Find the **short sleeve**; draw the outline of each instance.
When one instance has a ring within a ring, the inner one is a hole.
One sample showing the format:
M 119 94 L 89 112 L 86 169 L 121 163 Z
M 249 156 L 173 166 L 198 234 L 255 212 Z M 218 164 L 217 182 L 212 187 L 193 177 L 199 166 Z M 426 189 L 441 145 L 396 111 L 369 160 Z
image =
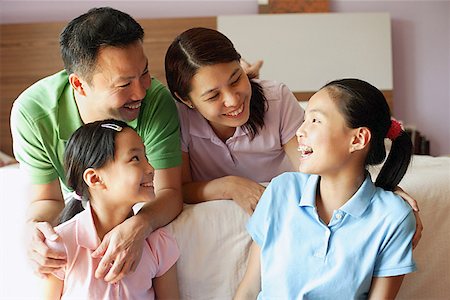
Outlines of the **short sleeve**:
M 385 239 L 387 241 L 385 245 L 383 245 L 377 257 L 373 274 L 374 277 L 381 277 L 396 276 L 406 274 L 415 271 L 416 269 L 412 254 L 412 240 L 415 230 L 415 218 L 411 210 L 409 213 L 391 234 L 387 235 Z
M 295 136 L 296 132 L 301 125 L 303 121 L 304 117 L 304 112 L 302 108 L 293 94 L 285 84 L 280 84 L 280 96 L 282 99 L 282 105 L 280 113 L 281 113 L 280 120 L 281 118 L 280 131 L 281 140 L 282 146 L 288 142 Z
M 146 147 L 146 151 L 150 162 L 155 169 L 162 169 L 175 167 L 181 165 L 181 152 L 180 143 L 179 122 L 178 115 L 175 103 L 169 91 L 156 79 L 152 79 L 152 86 L 147 95 L 146 100 L 141 112 L 139 119 L 137 131 L 142 138 Z
M 47 154 L 40 134 L 40 130 L 37 126 L 37 122 L 33 120 L 24 107 L 18 101 L 25 101 L 19 97 L 14 104 L 11 113 L 11 129 L 13 140 L 13 144 L 14 156 L 19 162 L 22 168 L 30 175 L 31 183 L 36 184 L 46 184 L 58 178 L 58 174 Z M 21 95 L 22 98 L 27 96 Z
M 259 201 L 254 212 L 248 222 L 246 226 L 248 232 L 254 241 L 262 248 L 267 236 L 268 224 L 270 224 L 271 217 L 273 197 L 273 180 L 267 187 L 264 192 Z
M 155 277 L 159 277 L 166 273 L 176 262 L 180 255 L 178 247 L 175 238 L 170 234 L 166 228 L 160 228 L 152 233 L 147 239 L 147 241 L 156 260 L 158 264 L 158 270 Z
M 66 248 L 61 240 L 61 238 L 60 238 L 56 241 L 45 240 L 45 242 L 50 249 L 59 252 L 67 254 Z M 60 280 L 64 280 L 65 279 L 66 267 L 67 266 L 64 266 L 51 273 Z

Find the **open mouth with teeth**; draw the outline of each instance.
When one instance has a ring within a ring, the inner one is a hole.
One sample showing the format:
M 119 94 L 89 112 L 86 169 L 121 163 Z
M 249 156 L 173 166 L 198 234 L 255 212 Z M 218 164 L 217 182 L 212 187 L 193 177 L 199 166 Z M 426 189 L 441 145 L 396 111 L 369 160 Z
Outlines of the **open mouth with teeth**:
M 146 183 L 141 183 L 140 186 L 143 187 L 148 188 L 149 187 L 153 187 L 153 183 L 151 182 L 144 182 Z
M 303 158 L 307 157 L 313 153 L 313 151 L 311 147 L 304 145 L 300 145 L 297 149 L 300 154 L 301 158 Z
M 224 114 L 225 116 L 232 117 L 236 117 L 238 116 L 243 112 L 244 108 L 244 104 L 242 104 L 239 108 L 231 112 Z
M 139 101 L 137 102 L 129 103 L 124 105 L 124 109 L 125 108 L 132 110 L 139 109 L 141 106 L 141 101 Z

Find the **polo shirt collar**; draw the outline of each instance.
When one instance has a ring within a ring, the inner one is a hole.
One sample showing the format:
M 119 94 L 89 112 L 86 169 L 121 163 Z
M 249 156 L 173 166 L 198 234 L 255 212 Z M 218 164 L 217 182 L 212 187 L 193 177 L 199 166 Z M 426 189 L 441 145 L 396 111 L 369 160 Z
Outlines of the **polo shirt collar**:
M 76 103 L 71 85 L 68 83 L 62 93 L 61 97 L 62 101 L 58 105 L 58 118 L 57 122 L 59 129 L 59 138 L 62 140 L 67 141 L 75 130 L 76 130 L 83 125 Z
M 299 202 L 299 206 L 308 206 L 315 207 L 316 197 L 316 192 L 319 180 L 319 175 L 310 175 L 307 180 L 300 200 Z
M 362 184 L 355 194 L 340 208 L 340 210 L 351 215 L 355 217 L 360 217 L 366 210 L 370 204 L 372 198 L 376 192 L 376 188 L 372 181 L 370 174 L 366 171 L 366 177 Z M 301 198 L 299 202 L 299 206 L 308 206 L 315 207 L 315 202 L 316 192 L 320 176 L 316 175 L 311 175 L 308 179 L 305 185 Z
M 100 240 L 98 236 L 97 231 L 95 227 L 91 208 L 89 202 L 87 202 L 85 210 L 81 212 L 77 221 L 76 231 L 75 236 L 76 234 L 77 244 L 80 246 L 89 249 L 93 251 L 100 245 Z
M 139 117 L 135 119 L 125 123 L 127 123 L 127 125 L 128 125 L 134 129 L 135 130 L 136 130 L 138 123 L 138 121 Z
M 340 210 L 351 215 L 355 217 L 360 217 L 366 210 L 370 204 L 373 197 L 376 191 L 376 187 L 372 181 L 370 174 L 366 171 L 366 177 L 364 181 L 360 187 L 354 195 L 342 206 Z

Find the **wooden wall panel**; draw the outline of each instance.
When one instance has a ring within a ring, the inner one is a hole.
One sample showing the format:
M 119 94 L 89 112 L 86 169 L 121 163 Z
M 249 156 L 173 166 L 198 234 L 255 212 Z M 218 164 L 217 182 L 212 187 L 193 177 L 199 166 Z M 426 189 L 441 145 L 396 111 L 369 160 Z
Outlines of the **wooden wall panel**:
M 10 111 L 13 102 L 20 93 L 29 86 L 41 78 L 62 69 L 63 65 L 59 53 L 59 34 L 66 23 L 41 23 L 39 24 L 16 24 L 0 25 L 0 136 L 0 150 L 8 154 L 12 155 L 12 146 L 9 122 Z
M 310 13 L 325 12 L 329 12 L 329 0 L 269 0 L 267 5 L 259 5 L 259 13 Z

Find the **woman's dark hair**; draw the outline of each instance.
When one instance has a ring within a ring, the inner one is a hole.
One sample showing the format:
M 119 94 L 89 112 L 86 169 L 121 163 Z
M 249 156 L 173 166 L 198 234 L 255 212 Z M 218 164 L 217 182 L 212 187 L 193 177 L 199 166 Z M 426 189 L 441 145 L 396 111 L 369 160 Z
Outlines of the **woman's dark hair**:
M 120 47 L 127 46 L 137 41 L 142 41 L 144 34 L 143 28 L 129 15 L 125 13 L 109 7 L 92 8 L 86 13 L 70 21 L 60 34 L 60 49 L 65 68 L 68 74 L 77 72 L 87 80 L 90 81 L 95 70 L 97 57 L 100 49 L 107 46 Z
M 167 50 L 165 58 L 165 70 L 168 87 L 176 101 L 182 102 L 181 99 L 190 99 L 189 95 L 192 89 L 191 84 L 192 79 L 201 67 L 223 63 L 227 63 L 235 61 L 239 62 L 241 57 L 234 47 L 231 41 L 224 35 L 216 30 L 198 27 L 189 29 L 177 36 Z M 262 87 L 257 83 L 251 80 L 252 94 L 250 104 L 250 116 L 248 121 L 242 127 L 248 130 L 252 138 L 257 135 L 259 131 L 264 125 L 264 117 L 266 109 L 266 99 Z
M 371 138 L 368 154 L 366 158 L 365 165 L 374 165 L 382 163 L 386 156 L 384 140 L 391 125 L 391 116 L 389 107 L 384 96 L 381 91 L 367 82 L 357 79 L 343 79 L 330 82 L 323 87 L 336 103 L 345 120 L 350 128 L 367 127 L 371 133 Z M 376 179 L 375 185 L 386 190 L 393 190 L 401 180 L 405 173 L 410 163 L 412 152 L 412 143 L 408 134 L 402 131 L 398 137 L 392 141 L 391 149 L 387 158 Z
M 64 163 L 67 185 L 79 196 L 86 200 L 90 198 L 89 189 L 83 178 L 84 171 L 89 168 L 100 168 L 110 161 L 114 160 L 115 148 L 115 137 L 119 131 L 109 128 L 106 124 L 113 124 L 125 128 L 129 127 L 125 122 L 111 119 L 110 120 L 98 121 L 86 124 L 76 130 L 69 139 L 64 155 Z M 60 224 L 70 219 L 75 215 L 83 210 L 82 204 L 80 200 L 74 198 L 69 200 L 60 216 Z

